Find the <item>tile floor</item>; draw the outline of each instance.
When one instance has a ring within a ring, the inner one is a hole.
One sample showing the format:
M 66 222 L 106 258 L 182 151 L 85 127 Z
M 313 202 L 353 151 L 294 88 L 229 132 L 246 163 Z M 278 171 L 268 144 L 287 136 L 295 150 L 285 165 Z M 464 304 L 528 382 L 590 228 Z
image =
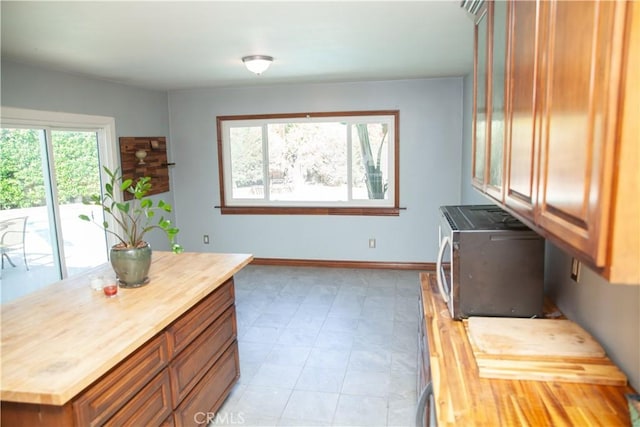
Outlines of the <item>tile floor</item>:
M 241 377 L 227 400 L 218 412 L 212 425 L 278 426 L 414 426 L 416 396 L 418 304 L 419 281 L 418 272 L 381 270 L 249 266 L 238 273 L 235 278 Z

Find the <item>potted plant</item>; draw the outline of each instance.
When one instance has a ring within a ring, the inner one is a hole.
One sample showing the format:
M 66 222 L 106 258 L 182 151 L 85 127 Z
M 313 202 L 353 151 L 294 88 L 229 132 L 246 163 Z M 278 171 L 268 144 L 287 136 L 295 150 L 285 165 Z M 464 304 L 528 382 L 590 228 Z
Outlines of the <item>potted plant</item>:
M 120 225 L 120 231 L 113 231 L 106 220 L 100 222 L 87 215 L 79 215 L 80 219 L 94 223 L 104 229 L 108 233 L 116 237 L 118 241 L 110 250 L 110 262 L 117 275 L 120 286 L 125 287 L 137 287 L 145 285 L 149 281 L 148 274 L 151 262 L 151 248 L 148 242 L 143 240 L 146 233 L 154 229 L 160 229 L 166 234 L 173 252 L 178 254 L 184 249 L 174 241 L 179 229 L 172 226 L 171 222 L 163 217 L 162 212 L 172 212 L 172 206 L 160 200 L 156 203 L 150 198 L 145 197 L 152 187 L 150 177 L 143 177 L 134 182 L 131 178 L 123 180 L 118 167 L 114 172 L 104 166 L 105 172 L 109 178 L 104 187 L 104 195 L 92 195 L 88 200 L 84 200 L 83 204 L 100 206 L 104 212 L 112 217 L 116 224 Z M 124 202 L 118 201 L 115 196 L 117 191 L 127 192 L 132 196 L 131 200 Z

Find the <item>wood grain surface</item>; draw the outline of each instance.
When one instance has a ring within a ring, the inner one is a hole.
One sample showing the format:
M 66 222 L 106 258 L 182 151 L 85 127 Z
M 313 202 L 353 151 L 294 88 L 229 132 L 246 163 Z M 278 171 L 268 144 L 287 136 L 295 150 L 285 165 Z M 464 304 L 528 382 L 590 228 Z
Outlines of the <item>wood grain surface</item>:
M 601 345 L 587 332 L 577 324 L 567 319 L 538 319 L 516 318 L 480 317 L 470 317 L 467 322 L 468 335 L 471 342 L 481 351 L 488 354 L 523 356 L 592 357 L 605 357 L 605 352 Z
M 472 317 L 464 322 L 481 378 L 542 380 L 625 386 L 627 382 L 626 376 L 606 355 L 604 350 L 596 340 L 577 324 L 567 319 L 535 319 Z
M 420 273 L 423 296 L 423 306 L 425 314 L 425 324 L 429 342 L 429 351 L 437 420 L 439 426 L 555 426 L 627 426 L 631 423 L 625 393 L 634 393 L 630 386 L 614 386 L 546 381 L 492 379 L 480 378 L 473 354 L 465 329 L 464 322 L 452 320 L 446 306 L 439 296 L 434 274 Z M 557 310 L 547 303 L 544 311 L 548 313 Z
M 146 194 L 151 195 L 167 192 L 170 190 L 170 184 L 168 168 L 167 147 L 167 142 L 165 137 L 119 137 L 121 166 L 123 179 L 132 179 L 136 182 L 139 178 L 146 177 L 151 177 L 152 189 Z M 144 150 L 147 154 L 141 165 L 134 153 L 139 150 Z M 132 194 L 124 191 L 123 195 L 125 200 L 129 200 L 133 198 Z
M 60 281 L 19 299 L 1 306 L 2 325 L 1 354 L 1 399 L 5 401 L 62 405 L 104 374 L 235 274 L 252 260 L 252 255 L 242 254 L 187 253 L 154 252 L 149 285 L 135 289 L 119 289 L 117 297 L 107 298 L 102 292 L 91 289 L 89 277 L 94 274 L 114 277 L 110 265 L 104 264 L 80 276 Z

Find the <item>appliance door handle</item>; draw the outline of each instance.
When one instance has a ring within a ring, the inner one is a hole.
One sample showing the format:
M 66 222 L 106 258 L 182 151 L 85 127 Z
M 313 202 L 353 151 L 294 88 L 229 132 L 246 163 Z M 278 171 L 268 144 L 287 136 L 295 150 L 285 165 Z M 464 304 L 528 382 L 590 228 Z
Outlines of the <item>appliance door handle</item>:
M 416 419 L 415 421 L 416 427 L 425 427 L 425 408 L 428 403 L 433 390 L 432 383 L 433 382 L 429 382 L 424 389 L 418 401 L 416 412 Z M 430 408 L 430 411 L 434 409 Z
M 450 236 L 445 236 L 442 240 L 440 246 L 436 266 L 437 270 L 436 275 L 438 287 L 440 291 L 442 297 L 446 304 L 449 302 L 449 295 L 445 292 L 444 283 L 445 278 L 443 277 L 442 270 L 442 261 L 444 254 L 445 249 L 450 243 Z

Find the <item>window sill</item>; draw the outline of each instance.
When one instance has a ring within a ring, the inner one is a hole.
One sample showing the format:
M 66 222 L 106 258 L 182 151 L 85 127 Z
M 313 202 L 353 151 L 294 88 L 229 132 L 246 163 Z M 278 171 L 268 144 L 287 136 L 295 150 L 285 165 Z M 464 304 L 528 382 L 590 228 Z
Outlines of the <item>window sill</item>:
M 249 206 L 235 207 L 224 206 L 220 207 L 222 215 L 333 215 L 356 216 L 399 216 L 401 208 L 393 207 L 315 207 L 267 207 L 259 206 L 253 207 Z

